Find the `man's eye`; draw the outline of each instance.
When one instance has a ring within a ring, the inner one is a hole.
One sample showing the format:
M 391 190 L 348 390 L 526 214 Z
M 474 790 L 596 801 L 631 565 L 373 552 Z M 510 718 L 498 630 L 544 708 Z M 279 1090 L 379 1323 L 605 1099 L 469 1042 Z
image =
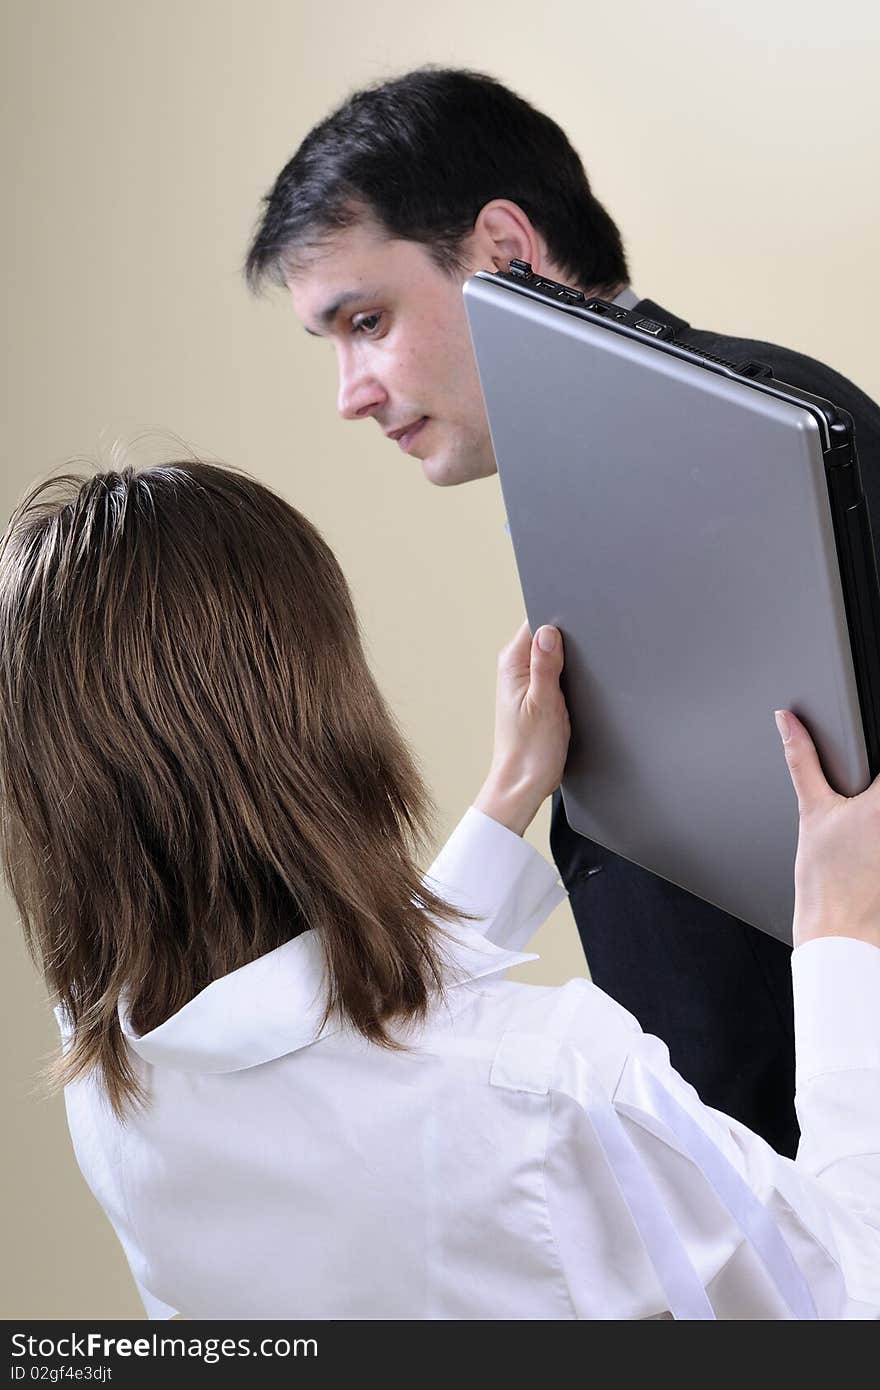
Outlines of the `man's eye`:
M 364 315 L 353 321 L 353 332 L 369 335 L 374 334 L 382 318 L 381 312 L 376 312 L 370 314 Z

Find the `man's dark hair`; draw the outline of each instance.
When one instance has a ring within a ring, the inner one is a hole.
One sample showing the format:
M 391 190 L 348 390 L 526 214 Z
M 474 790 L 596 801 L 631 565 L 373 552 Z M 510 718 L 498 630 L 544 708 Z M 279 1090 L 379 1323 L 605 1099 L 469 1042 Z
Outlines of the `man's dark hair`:
M 589 289 L 609 289 L 629 279 L 623 245 L 617 226 L 592 193 L 582 162 L 559 125 L 492 77 L 471 71 L 425 67 L 356 93 L 310 131 L 263 201 L 263 212 L 246 260 L 245 276 L 255 292 L 266 281 L 284 285 L 302 253 L 320 245 L 326 237 L 370 214 L 389 236 L 423 243 L 437 264 L 450 272 L 460 268 L 459 248 L 484 204 L 497 197 L 517 202 L 543 236 L 552 259 L 570 279 Z

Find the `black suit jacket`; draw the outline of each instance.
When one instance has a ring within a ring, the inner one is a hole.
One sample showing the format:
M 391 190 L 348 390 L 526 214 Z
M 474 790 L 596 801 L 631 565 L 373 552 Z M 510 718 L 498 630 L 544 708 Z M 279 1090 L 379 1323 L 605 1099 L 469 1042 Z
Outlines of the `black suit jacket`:
M 780 1152 L 793 1155 L 799 1138 L 794 1110 L 794 1054 L 790 948 L 576 834 L 569 828 L 558 793 L 553 805 L 551 848 L 566 887 L 593 979 L 668 1045 L 673 1064 L 696 1088 L 704 1102 L 748 1124 Z M 814 359 L 776 345 L 695 329 L 651 300 L 640 300 L 636 310 L 675 327 L 677 340 L 738 364 L 750 360 L 767 363 L 778 380 L 823 396 L 850 413 L 855 421 L 857 450 L 876 543 L 880 537 L 880 408 L 847 379 Z

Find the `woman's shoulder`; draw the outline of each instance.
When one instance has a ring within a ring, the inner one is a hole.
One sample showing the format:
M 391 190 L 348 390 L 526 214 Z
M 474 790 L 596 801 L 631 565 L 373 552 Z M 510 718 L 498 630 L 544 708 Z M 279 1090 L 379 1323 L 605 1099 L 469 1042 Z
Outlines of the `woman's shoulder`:
M 507 1055 L 537 1053 L 549 1059 L 566 1047 L 578 1051 L 591 1068 L 609 1079 L 618 1073 L 628 1054 L 640 1051 L 647 1041 L 635 1018 L 586 978 L 574 978 L 559 986 L 534 985 L 520 980 L 497 978 L 490 981 L 476 981 L 451 991 L 447 1002 L 433 1013 L 420 1042 L 428 1049 L 445 1039 L 444 1051 L 451 1045 L 457 1054 L 467 1053 L 468 1047 L 488 1060 L 503 1046 Z

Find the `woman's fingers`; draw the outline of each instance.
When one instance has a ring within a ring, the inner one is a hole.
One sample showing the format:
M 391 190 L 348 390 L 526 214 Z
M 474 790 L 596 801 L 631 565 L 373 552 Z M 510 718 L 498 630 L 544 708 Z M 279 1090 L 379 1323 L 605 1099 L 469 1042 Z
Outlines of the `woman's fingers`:
M 529 683 L 532 638 L 528 621 L 524 621 L 511 640 L 500 650 L 498 662 L 500 676 L 506 680 Z

